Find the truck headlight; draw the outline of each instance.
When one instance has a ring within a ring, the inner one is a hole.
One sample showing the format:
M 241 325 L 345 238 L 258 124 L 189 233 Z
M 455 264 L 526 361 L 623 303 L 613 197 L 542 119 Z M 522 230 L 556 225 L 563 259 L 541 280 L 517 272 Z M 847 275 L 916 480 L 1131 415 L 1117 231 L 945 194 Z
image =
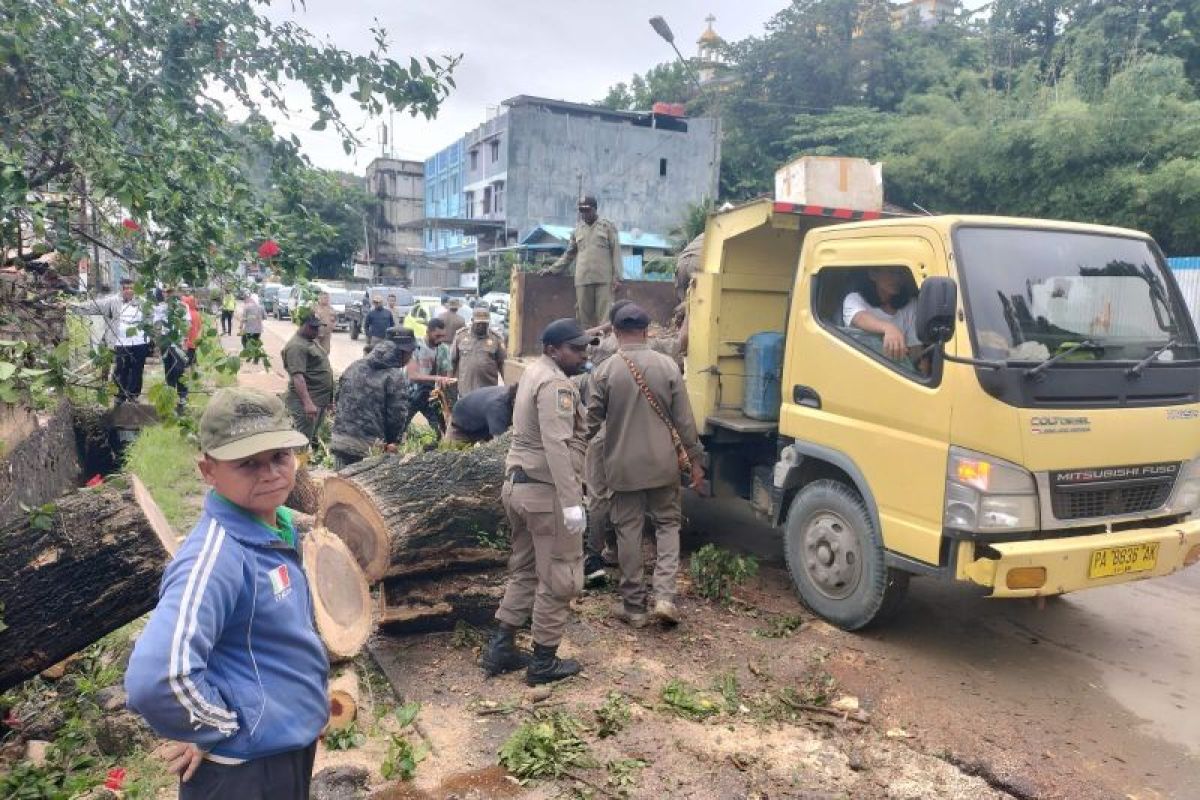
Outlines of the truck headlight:
M 1039 527 L 1038 501 L 1036 485 L 1032 473 L 1018 466 L 998 458 L 951 446 L 949 455 L 943 520 L 945 527 L 971 532 L 1029 531 Z
M 1200 456 L 1186 462 L 1182 465 L 1174 488 L 1170 506 L 1175 512 L 1195 514 L 1200 513 Z

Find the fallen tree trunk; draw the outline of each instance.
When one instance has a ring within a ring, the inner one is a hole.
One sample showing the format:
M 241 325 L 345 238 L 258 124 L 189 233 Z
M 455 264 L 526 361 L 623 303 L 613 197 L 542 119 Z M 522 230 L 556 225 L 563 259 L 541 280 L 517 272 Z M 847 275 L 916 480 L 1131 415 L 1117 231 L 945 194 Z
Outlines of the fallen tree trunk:
M 325 479 L 317 522 L 344 540 L 372 584 L 385 576 L 435 574 L 502 564 L 507 555 L 491 546 L 505 518 L 499 498 L 509 437 L 464 450 L 445 450 L 406 456 L 387 455 L 365 460 Z
M 294 510 L 309 515 L 316 515 L 320 500 L 322 479 L 315 475 L 305 466 L 301 466 L 296 470 L 295 484 L 284 505 Z
M 156 603 L 162 573 L 176 545 L 175 534 L 138 478 L 130 476 L 128 485 L 119 481 L 91 490 L 78 491 L 57 499 L 48 514 L 26 514 L 0 527 L 0 692 L 24 681 L 150 610 Z
M 379 623 L 381 628 L 392 634 L 410 634 L 452 630 L 460 620 L 480 627 L 491 624 L 496 610 L 504 593 L 506 576 L 501 570 L 412 580 L 408 578 L 387 578 L 379 591 Z

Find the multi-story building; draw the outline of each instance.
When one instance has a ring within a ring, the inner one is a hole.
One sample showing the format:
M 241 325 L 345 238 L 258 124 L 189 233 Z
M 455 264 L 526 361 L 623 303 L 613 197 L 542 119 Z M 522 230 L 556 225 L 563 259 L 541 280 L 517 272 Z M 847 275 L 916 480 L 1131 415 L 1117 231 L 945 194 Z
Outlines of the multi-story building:
M 423 218 L 425 209 L 425 167 L 421 162 L 380 157 L 373 160 L 367 167 L 365 181 L 367 191 L 379 199 L 379 205 L 368 226 L 368 252 L 364 254 L 377 269 L 377 276 L 405 280 L 409 267 L 424 259 L 424 245 L 419 228 L 414 228 L 411 223 Z
M 600 214 L 624 230 L 666 234 L 681 222 L 689 206 L 716 197 L 720 157 L 717 120 L 708 118 L 690 118 L 645 112 L 614 111 L 602 107 L 521 95 L 505 101 L 501 111 L 426 162 L 425 243 L 427 256 L 454 262 L 477 256 L 493 247 L 515 244 L 540 225 L 574 225 L 578 198 L 585 194 L 597 196 Z
M 957 12 L 959 5 L 959 0 L 912 0 L 908 2 L 892 3 L 892 19 L 895 24 L 914 24 L 924 27 L 928 27 L 938 24 Z

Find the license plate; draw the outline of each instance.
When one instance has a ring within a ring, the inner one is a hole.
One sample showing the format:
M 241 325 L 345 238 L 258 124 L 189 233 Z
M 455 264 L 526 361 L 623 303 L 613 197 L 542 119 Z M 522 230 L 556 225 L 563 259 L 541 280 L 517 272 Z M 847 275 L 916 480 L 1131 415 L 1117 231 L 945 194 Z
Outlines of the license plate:
M 1089 578 L 1098 578 L 1151 570 L 1156 566 L 1159 543 L 1156 542 L 1100 549 L 1092 552 L 1089 570 Z

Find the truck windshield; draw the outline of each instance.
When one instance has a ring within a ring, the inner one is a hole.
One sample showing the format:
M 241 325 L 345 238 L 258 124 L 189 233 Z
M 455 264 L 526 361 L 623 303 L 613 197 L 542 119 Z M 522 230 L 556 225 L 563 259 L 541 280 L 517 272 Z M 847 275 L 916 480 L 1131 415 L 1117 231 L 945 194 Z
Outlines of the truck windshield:
M 1137 238 L 1048 230 L 989 227 L 961 227 L 955 234 L 957 256 L 978 354 L 984 358 L 1037 363 L 1059 355 L 1057 361 L 1140 361 L 1161 348 L 1156 360 L 1194 359 L 1198 355 L 1193 331 L 1159 259 L 1148 242 Z

